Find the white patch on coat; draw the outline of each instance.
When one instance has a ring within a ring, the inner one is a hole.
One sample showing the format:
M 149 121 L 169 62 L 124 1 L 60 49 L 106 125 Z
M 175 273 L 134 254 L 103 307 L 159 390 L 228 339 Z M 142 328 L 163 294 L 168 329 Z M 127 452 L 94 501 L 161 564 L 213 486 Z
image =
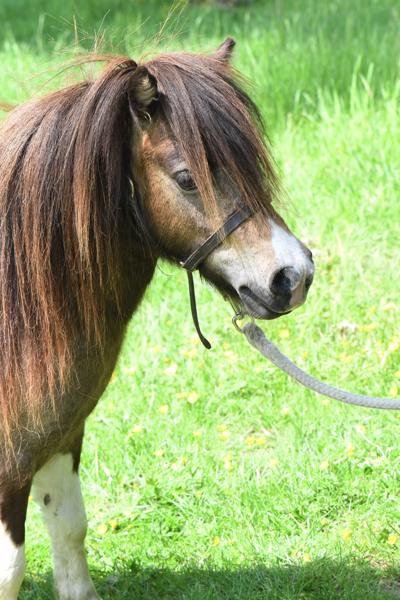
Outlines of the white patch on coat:
M 295 268 L 302 272 L 306 271 L 308 260 L 302 247 L 296 237 L 285 229 L 272 220 L 270 220 L 271 242 L 275 255 L 276 264 L 282 268 L 288 266 Z
M 58 454 L 49 461 L 36 475 L 33 482 L 33 497 L 39 504 L 51 539 L 54 563 L 54 579 L 60 600 L 99 600 L 89 574 L 84 546 L 84 541 L 87 529 L 87 520 L 80 486 L 79 475 L 73 471 L 73 460 L 71 454 Z
M 24 576 L 25 564 L 25 558 L 24 545 L 16 546 L 10 536 L 3 523 L 0 520 L 0 600 L 16 600 Z

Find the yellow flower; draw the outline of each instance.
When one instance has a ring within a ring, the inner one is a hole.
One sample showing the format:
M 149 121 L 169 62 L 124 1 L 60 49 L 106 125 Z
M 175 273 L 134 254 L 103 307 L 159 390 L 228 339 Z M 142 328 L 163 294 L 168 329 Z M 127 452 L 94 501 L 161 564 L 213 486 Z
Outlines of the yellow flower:
M 346 456 L 351 457 L 354 453 L 355 449 L 353 445 L 350 443 L 349 443 L 346 448 L 346 452 L 345 450 Z
M 159 412 L 164 415 L 166 415 L 168 413 L 169 409 L 168 405 L 164 404 L 166 405 L 161 405 L 159 408 Z
M 399 537 L 397 534 L 392 533 L 388 535 L 387 542 L 389 545 L 393 545 L 397 544 Z
M 189 348 L 191 349 L 186 349 L 181 352 L 184 357 L 190 358 L 194 358 L 197 354 L 197 349 L 195 348 Z
M 216 426 L 216 428 L 218 432 L 222 432 L 228 429 L 227 425 L 223 424 L 220 424 Z
M 132 366 L 124 370 L 124 373 L 129 375 L 137 372 L 137 366 Z
M 257 374 L 262 373 L 264 370 L 264 366 L 262 365 L 256 365 L 254 368 L 254 372 Z
M 307 563 L 312 561 L 312 559 L 311 555 L 307 552 L 306 551 L 303 555 L 303 562 Z
M 176 397 L 179 399 L 183 399 L 187 397 L 188 396 L 188 392 L 184 391 L 176 393 Z
M 290 407 L 286 406 L 282 407 L 282 408 L 280 412 L 282 416 L 284 416 L 288 415 L 291 411 Z
M 154 353 L 160 353 L 161 351 L 161 347 L 158 345 L 156 345 L 152 347 L 151 350 Z
M 169 376 L 173 376 L 176 374 L 178 366 L 174 363 L 173 363 L 166 368 L 165 367 L 164 373 Z
M 156 457 L 162 457 L 164 455 L 165 451 L 164 449 L 158 449 L 154 451 L 153 454 Z
M 239 358 L 237 354 L 230 350 L 228 350 L 224 352 L 225 357 L 229 360 L 235 361 Z
M 269 462 L 269 466 L 273 469 L 276 468 L 279 462 L 277 458 L 271 458 Z
M 302 356 L 304 359 L 307 359 L 309 355 L 308 351 L 303 351 Z
M 193 405 L 194 404 L 198 401 L 199 397 L 199 395 L 197 392 L 193 391 L 194 392 L 190 392 L 187 397 L 187 401 L 188 403 Z
M 107 524 L 103 523 L 97 526 L 96 531 L 99 535 L 105 535 L 108 529 Z
M 330 402 L 328 398 L 323 398 L 321 402 L 323 406 L 329 406 Z
M 373 323 L 365 324 L 360 325 L 358 328 L 360 332 L 370 332 L 378 328 L 378 324 L 374 322 Z
M 365 434 L 366 430 L 366 427 L 362 424 L 357 424 L 355 427 L 356 432 L 360 434 Z
M 194 493 L 197 498 L 201 498 L 203 495 L 203 491 L 201 490 L 196 490 Z
M 181 469 L 181 467 L 185 466 L 188 462 L 188 458 L 186 456 L 182 456 L 180 459 L 172 463 L 171 462 L 171 466 L 172 470 L 177 471 Z
M 231 459 L 226 457 L 224 460 L 224 467 L 227 471 L 231 471 L 232 469 L 232 464 Z
M 394 384 L 390 387 L 389 391 L 389 395 L 394 398 L 395 396 L 396 398 L 399 392 L 397 385 L 394 385 Z
M 193 436 L 198 438 L 202 436 L 202 432 L 201 430 L 197 430 L 192 432 L 194 433 L 192 434 Z
M 388 302 L 384 303 L 381 303 L 380 310 L 385 311 L 390 311 L 397 310 L 397 305 L 393 302 Z
M 390 352 L 394 352 L 398 350 L 400 347 L 400 338 L 396 337 L 393 337 L 388 347 L 388 351 Z
M 345 541 L 347 542 L 351 539 L 352 535 L 352 531 L 350 529 L 346 528 L 345 527 L 340 533 L 341 538 Z
M 396 378 L 400 378 L 400 370 L 399 370 L 395 372 L 394 375 Z
M 279 331 L 279 337 L 282 339 L 286 339 L 290 337 L 290 333 L 289 329 L 286 328 Z
M 320 524 L 323 526 L 325 526 L 329 524 L 329 519 L 325 517 L 320 520 Z
M 353 357 L 349 355 L 344 352 L 343 352 L 339 354 L 339 358 L 342 362 L 346 363 L 350 363 L 351 362 Z
M 325 460 L 321 462 L 320 467 L 321 470 L 328 470 L 330 465 L 328 460 Z
M 246 437 L 244 441 L 246 445 L 251 446 L 255 445 L 262 446 L 266 445 L 267 441 L 265 437 L 261 434 L 258 434 L 254 435 L 250 435 Z
M 118 521 L 115 519 L 111 519 L 109 522 L 109 524 L 111 528 L 111 529 L 115 531 L 118 527 Z
M 232 433 L 228 430 L 223 430 L 225 431 L 220 432 L 219 437 L 221 440 L 226 441 L 230 438 L 231 434 Z
M 261 435 L 259 435 L 255 437 L 255 442 L 258 446 L 262 446 L 266 445 L 267 441 L 265 437 Z
M 143 431 L 143 426 L 140 424 L 135 424 L 130 430 L 129 434 L 128 434 L 129 436 L 133 434 L 139 433 Z
M 219 536 L 215 536 L 213 539 L 212 544 L 212 546 L 219 546 L 221 541 Z

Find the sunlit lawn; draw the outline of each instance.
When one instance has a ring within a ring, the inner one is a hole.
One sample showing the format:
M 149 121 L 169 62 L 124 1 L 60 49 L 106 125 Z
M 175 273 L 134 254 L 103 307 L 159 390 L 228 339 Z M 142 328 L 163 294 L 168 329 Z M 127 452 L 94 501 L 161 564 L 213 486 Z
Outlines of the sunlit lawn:
M 185 274 L 161 263 L 156 277 L 129 330 L 121 360 L 109 387 L 88 424 L 81 472 L 89 517 L 88 553 L 94 577 L 102 597 L 181 600 L 288 600 L 313 599 L 379 600 L 400 597 L 399 420 L 396 414 L 344 407 L 304 391 L 258 357 L 232 327 L 230 309 L 216 293 L 198 284 L 198 303 L 202 326 L 214 345 L 210 352 L 199 346 L 190 317 Z M 378 395 L 400 395 L 399 273 L 400 118 L 399 36 L 400 8 L 396 0 L 270 2 L 232 12 L 198 7 L 184 14 L 181 39 L 167 41 L 168 47 L 211 48 L 229 32 L 238 38 L 236 63 L 254 84 L 254 93 L 266 118 L 287 194 L 281 210 L 296 233 L 310 245 L 316 258 L 317 272 L 307 305 L 291 316 L 263 326 L 274 341 L 300 365 L 333 384 Z M 16 101 L 39 91 L 50 64 L 61 64 L 70 26 L 58 20 L 58 38 L 33 1 L 25 18 L 15 10 L 5 22 L 0 68 L 1 100 Z M 51 599 L 49 546 L 35 506 L 31 506 L 28 530 L 28 573 L 21 598 Z M 168 11 L 137 3 L 138 11 L 117 2 L 105 22 L 111 31 L 121 32 L 126 24 L 132 36 L 116 36 L 114 43 L 131 52 Z M 89 30 L 98 29 L 107 8 L 91 3 L 81 17 Z M 74 4 L 66 1 L 62 9 L 49 3 L 42 12 L 66 16 Z M 151 19 L 138 33 L 132 34 L 143 14 Z

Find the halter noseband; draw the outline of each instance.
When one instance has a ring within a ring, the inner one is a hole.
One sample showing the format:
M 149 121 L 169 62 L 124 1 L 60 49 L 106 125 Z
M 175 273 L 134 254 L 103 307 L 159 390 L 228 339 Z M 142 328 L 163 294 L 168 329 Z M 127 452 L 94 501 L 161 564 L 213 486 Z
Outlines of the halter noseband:
M 191 253 L 187 259 L 180 262 L 180 266 L 184 268 L 187 272 L 191 310 L 193 320 L 198 336 L 202 343 L 207 349 L 211 349 L 211 344 L 203 335 L 200 328 L 197 312 L 194 283 L 193 277 L 193 273 L 216 248 L 220 246 L 225 239 L 254 213 L 249 207 L 243 207 L 234 211 L 227 219 L 223 225 L 206 239 L 204 243 Z

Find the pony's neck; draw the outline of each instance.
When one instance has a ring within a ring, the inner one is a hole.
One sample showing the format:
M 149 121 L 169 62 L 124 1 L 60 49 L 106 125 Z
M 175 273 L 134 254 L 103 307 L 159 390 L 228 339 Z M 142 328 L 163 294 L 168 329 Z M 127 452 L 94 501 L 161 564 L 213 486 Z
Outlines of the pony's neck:
M 109 312 L 110 326 L 112 327 L 115 316 L 114 311 L 117 309 L 119 313 L 119 320 L 124 327 L 132 316 L 141 301 L 148 286 L 154 274 L 157 258 L 145 244 L 130 232 L 125 231 L 121 236 L 122 248 L 118 277 L 122 284 L 120 289 L 119 306 L 116 306 L 115 302 L 111 301 L 112 305 Z

